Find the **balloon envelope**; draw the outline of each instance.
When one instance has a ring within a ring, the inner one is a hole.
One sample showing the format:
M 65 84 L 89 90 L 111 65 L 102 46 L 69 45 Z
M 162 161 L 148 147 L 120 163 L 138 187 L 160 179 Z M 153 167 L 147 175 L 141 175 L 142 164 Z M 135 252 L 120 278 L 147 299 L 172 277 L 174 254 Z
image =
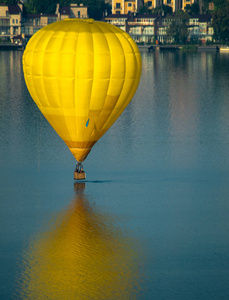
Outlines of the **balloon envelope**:
M 23 57 L 23 67 L 26 84 L 33 99 L 43 114 L 56 131 L 65 142 L 76 159 L 81 162 L 85 159 L 93 146 L 117 119 L 129 103 L 134 95 L 139 84 L 141 73 L 141 56 L 137 46 L 127 33 L 110 24 L 89 19 L 84 20 L 78 19 L 67 19 L 46 26 L 33 35 L 26 47 Z

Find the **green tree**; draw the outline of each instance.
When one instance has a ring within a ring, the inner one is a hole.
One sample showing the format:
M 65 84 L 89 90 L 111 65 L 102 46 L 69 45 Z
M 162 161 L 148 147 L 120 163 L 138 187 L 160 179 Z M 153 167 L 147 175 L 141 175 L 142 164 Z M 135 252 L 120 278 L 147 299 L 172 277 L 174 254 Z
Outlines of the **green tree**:
M 188 14 L 184 13 L 180 14 L 180 13 L 176 15 L 176 16 L 171 22 L 167 29 L 167 35 L 171 36 L 174 38 L 174 42 L 178 44 L 186 44 L 189 33 L 187 24 L 188 20 L 189 19 Z
M 190 8 L 191 12 L 191 13 L 196 14 L 198 14 L 200 10 L 199 4 L 196 2 L 194 2 L 191 6 Z
M 24 4 L 24 8 L 26 13 L 33 14 L 39 13 L 38 12 L 38 0 L 27 0 Z
M 86 0 L 85 3 L 88 7 L 88 11 L 89 17 L 95 19 L 95 20 L 99 20 L 103 17 L 105 12 L 108 8 L 108 6 L 106 5 L 104 0 Z
M 16 5 L 18 1 L 16 0 L 1 0 L 1 3 L 3 3 L 7 5 Z
M 215 8 L 215 9 L 219 9 L 227 5 L 228 1 L 227 3 L 227 0 L 213 0 Z
M 49 14 L 55 13 L 56 7 L 56 2 L 57 2 L 59 1 L 51 0 L 40 0 L 36 1 L 37 3 L 37 9 L 38 13 Z
M 172 7 L 162 4 L 164 5 L 159 6 L 154 9 L 153 10 L 154 13 L 163 12 L 165 13 L 163 14 L 168 14 L 172 13 Z
M 214 2 L 211 0 L 199 0 L 199 4 L 201 9 L 202 9 L 202 13 L 208 13 L 208 9 L 209 5 L 210 2 Z
M 216 41 L 225 43 L 229 42 L 229 3 L 224 4 L 221 8 L 215 9 L 215 11 L 213 13 L 213 20 L 214 36 L 216 40 Z
M 140 14 L 150 13 L 153 11 L 151 10 L 146 6 L 148 5 L 144 5 L 140 6 L 140 8 L 138 10 L 139 15 Z

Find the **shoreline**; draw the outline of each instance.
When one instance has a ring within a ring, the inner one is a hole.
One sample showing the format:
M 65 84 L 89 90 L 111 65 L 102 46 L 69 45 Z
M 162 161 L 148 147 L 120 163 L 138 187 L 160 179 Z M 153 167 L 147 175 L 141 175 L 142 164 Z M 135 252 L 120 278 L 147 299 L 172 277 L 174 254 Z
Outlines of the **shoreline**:
M 157 50 L 162 51 L 179 51 L 183 49 L 184 47 L 183 51 L 215 51 L 217 52 L 221 50 L 228 47 L 221 45 L 210 45 L 208 46 L 204 45 L 198 46 L 200 45 L 138 45 L 139 50 L 144 50 L 149 52 Z M 186 50 L 185 48 L 186 46 L 187 48 Z M 190 46 L 190 50 L 189 48 Z M 191 49 L 192 48 L 194 49 Z
M 216 51 L 216 52 L 220 51 L 229 52 L 229 48 L 228 46 L 218 45 L 210 45 L 208 46 L 204 45 L 198 46 L 200 45 L 137 45 L 139 49 L 139 50 L 151 52 L 158 51 L 181 51 L 179 50 L 186 51 Z M 6 44 L 0 43 L 0 51 L 6 51 L 10 50 L 19 51 L 24 51 L 24 47 L 23 45 L 15 44 Z M 187 49 L 184 48 L 187 47 Z
M 10 43 L 8 44 L 0 43 L 0 51 L 2 50 L 4 51 L 13 50 L 15 51 L 20 50 L 20 51 L 24 50 L 24 46 L 23 45 L 15 44 L 10 44 Z

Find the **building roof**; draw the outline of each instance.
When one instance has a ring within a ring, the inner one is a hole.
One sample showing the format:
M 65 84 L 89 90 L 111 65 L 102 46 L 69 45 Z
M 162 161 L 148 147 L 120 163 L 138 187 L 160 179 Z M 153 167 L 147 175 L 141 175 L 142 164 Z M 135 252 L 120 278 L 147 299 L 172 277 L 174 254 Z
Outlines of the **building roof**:
M 57 17 L 57 15 L 55 14 L 42 14 L 39 16 L 44 17 Z
M 211 20 L 212 16 L 211 14 L 191 14 L 190 17 L 190 19 L 199 19 L 199 22 L 207 22 Z
M 164 19 L 173 19 L 180 18 L 183 16 L 181 15 L 176 16 L 174 13 L 170 13 L 172 14 L 167 14 L 163 16 L 164 15 L 160 16 Z
M 138 18 L 142 18 L 146 19 L 150 18 L 150 19 L 154 18 L 154 19 L 158 18 L 158 14 L 138 14 L 135 16 L 134 17 Z
M 32 19 L 35 18 L 40 18 L 41 15 L 39 14 L 28 14 L 24 15 L 24 17 Z
M 61 9 L 59 10 L 61 15 L 70 15 L 70 7 L 68 6 L 64 6 L 59 8 Z
M 17 14 L 20 14 L 21 12 L 21 10 L 19 6 L 17 5 L 8 5 L 9 13 L 10 14 L 15 14 L 13 15 Z
M 109 15 L 104 17 L 104 19 L 111 18 L 129 18 L 130 16 L 130 14 L 111 14 Z
M 27 14 L 23 16 L 28 19 L 32 19 L 44 17 L 57 17 L 57 15 L 55 14 Z
M 207 22 L 211 20 L 212 16 L 213 15 L 207 14 L 202 14 L 201 16 L 200 14 L 199 21 L 200 22 Z

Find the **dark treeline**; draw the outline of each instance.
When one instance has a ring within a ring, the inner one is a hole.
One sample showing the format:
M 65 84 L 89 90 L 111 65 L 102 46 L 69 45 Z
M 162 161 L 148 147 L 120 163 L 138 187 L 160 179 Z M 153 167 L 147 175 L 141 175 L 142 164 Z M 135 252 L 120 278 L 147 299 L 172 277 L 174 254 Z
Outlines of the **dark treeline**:
M 226 0 L 216 0 L 215 9 L 213 12 L 213 25 L 215 38 L 217 41 L 221 41 L 225 43 L 229 43 L 229 2 Z

